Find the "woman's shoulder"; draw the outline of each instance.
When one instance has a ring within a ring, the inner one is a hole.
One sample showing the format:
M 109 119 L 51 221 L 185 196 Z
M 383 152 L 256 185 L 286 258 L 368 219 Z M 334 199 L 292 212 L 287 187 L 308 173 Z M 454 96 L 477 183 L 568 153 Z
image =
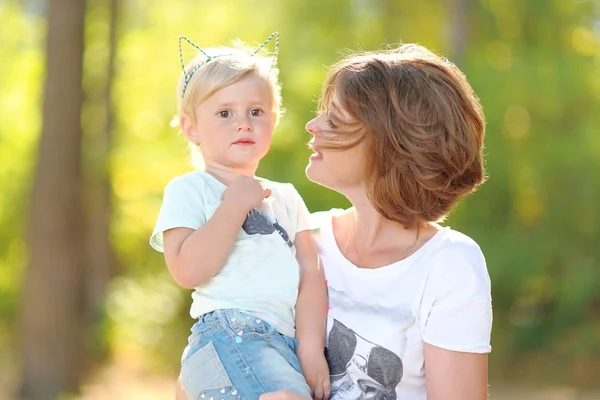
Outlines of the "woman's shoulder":
M 475 240 L 466 234 L 448 227 L 440 227 L 440 230 L 443 231 L 443 237 L 437 250 L 445 253 L 454 252 L 459 254 L 464 253 L 481 253 L 481 249 Z
M 310 222 L 310 231 L 318 231 L 324 228 L 330 227 L 333 218 L 343 215 L 348 212 L 350 212 L 350 209 L 333 208 L 326 211 L 319 211 L 310 214 L 309 224 Z
M 485 296 L 489 296 L 489 290 L 490 280 L 486 262 L 484 255 L 479 245 L 471 238 L 467 235 L 458 231 L 448 228 L 443 228 L 444 234 L 433 254 L 431 260 L 431 274 L 430 281 L 435 282 L 441 287 L 447 288 L 454 287 L 468 292 L 467 287 L 472 286 L 479 289 L 475 290 Z

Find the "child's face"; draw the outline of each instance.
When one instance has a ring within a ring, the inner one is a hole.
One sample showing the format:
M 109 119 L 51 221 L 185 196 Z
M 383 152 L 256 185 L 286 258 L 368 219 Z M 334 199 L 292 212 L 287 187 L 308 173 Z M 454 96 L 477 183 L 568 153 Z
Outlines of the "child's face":
M 271 105 L 272 97 L 267 83 L 264 78 L 253 75 L 218 91 L 198 105 L 196 109 L 197 124 L 194 129 L 207 169 L 214 168 L 224 169 L 240 172 L 249 172 L 253 174 L 259 162 L 266 154 L 270 148 L 275 122 L 275 118 Z

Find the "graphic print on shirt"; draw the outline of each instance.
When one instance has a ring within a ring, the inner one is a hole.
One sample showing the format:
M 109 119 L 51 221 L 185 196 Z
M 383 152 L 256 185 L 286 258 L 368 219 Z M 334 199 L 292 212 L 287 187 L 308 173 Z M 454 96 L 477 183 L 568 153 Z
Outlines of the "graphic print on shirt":
M 403 374 L 403 364 L 401 358 L 393 352 L 363 338 L 337 320 L 332 318 L 333 324 L 328 337 L 328 346 L 326 354 L 331 376 L 331 395 L 330 400 L 356 400 L 360 399 L 387 400 L 396 400 L 396 387 L 401 381 Z
M 291 248 L 293 244 L 292 243 L 287 232 L 278 222 L 272 223 L 269 220 L 264 214 L 257 210 L 251 210 L 248 214 L 242 226 L 242 228 L 247 235 L 253 235 L 257 234 L 264 235 L 269 235 L 277 230 L 280 235 L 288 246 Z

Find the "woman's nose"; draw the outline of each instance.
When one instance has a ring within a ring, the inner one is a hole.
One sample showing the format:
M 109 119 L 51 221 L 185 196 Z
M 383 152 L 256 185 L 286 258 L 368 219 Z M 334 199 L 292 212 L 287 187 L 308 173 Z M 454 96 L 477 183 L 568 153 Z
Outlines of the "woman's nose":
M 305 128 L 305 130 L 313 135 L 316 135 L 317 133 L 316 120 L 318 118 L 314 118 L 306 123 Z

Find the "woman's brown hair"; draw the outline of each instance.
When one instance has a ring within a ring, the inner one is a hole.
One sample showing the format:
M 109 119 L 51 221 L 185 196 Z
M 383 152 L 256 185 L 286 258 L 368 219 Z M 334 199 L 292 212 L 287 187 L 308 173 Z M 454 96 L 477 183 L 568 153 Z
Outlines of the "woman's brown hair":
M 396 49 L 351 55 L 333 65 L 323 90 L 320 109 L 330 107 L 334 93 L 340 104 L 357 122 L 351 126 L 340 125 L 340 143 L 331 142 L 327 148 L 343 150 L 364 142 L 368 166 L 366 173 L 367 194 L 374 207 L 384 216 L 408 227 L 420 222 L 442 220 L 463 197 L 475 190 L 485 179 L 482 151 L 485 131 L 485 122 L 482 107 L 463 73 L 453 64 L 420 45 L 406 44 Z

